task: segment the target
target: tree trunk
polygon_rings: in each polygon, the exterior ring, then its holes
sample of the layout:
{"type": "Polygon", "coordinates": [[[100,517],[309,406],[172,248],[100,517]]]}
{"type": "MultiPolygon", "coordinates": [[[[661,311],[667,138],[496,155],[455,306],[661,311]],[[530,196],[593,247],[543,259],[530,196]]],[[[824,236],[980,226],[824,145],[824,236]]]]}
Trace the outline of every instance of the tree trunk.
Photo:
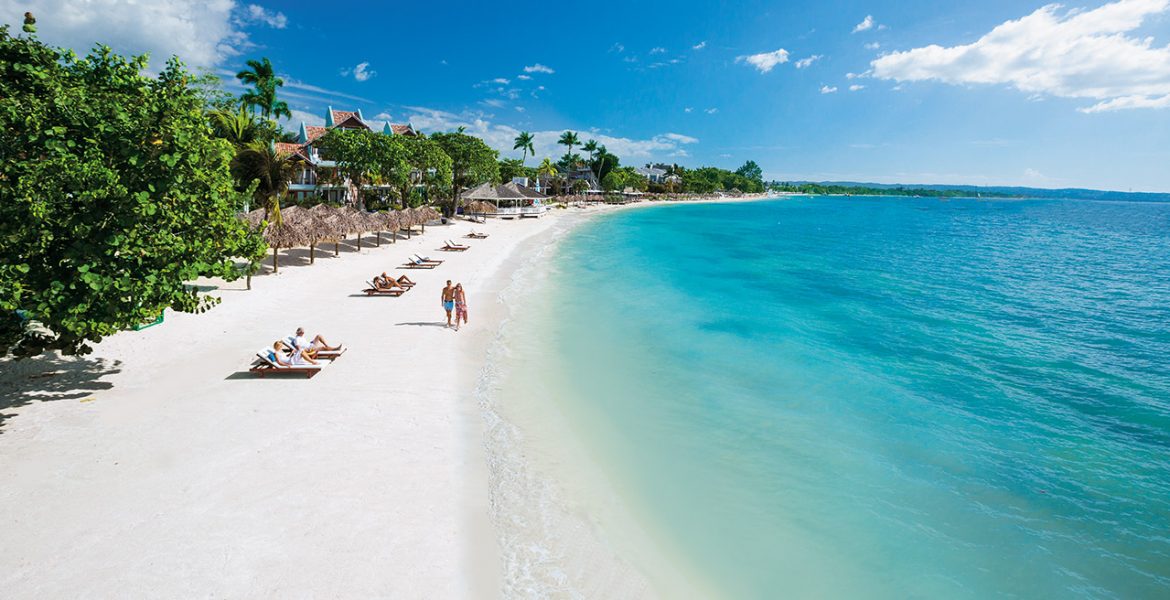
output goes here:
{"type": "Polygon", "coordinates": [[[249,273],[246,277],[246,288],[249,292],[251,289],[251,278],[253,277],[249,273]]]}

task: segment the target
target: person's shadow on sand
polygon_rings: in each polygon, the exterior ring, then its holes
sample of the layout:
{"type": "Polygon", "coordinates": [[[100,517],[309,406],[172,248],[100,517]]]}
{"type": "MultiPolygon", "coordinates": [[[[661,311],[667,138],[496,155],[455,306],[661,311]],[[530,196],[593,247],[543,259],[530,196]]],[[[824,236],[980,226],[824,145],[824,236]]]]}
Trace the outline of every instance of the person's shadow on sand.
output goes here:
{"type": "Polygon", "coordinates": [[[446,324],[442,322],[403,322],[401,323],[396,323],[395,326],[407,326],[426,327],[430,327],[447,328],[446,324]]]}

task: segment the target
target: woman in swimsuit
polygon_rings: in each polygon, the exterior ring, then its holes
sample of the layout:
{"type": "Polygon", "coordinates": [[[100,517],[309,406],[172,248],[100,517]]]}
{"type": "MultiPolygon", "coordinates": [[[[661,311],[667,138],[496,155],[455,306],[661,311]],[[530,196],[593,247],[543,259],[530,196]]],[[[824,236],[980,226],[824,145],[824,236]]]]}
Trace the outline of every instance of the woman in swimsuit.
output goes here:
{"type": "Polygon", "coordinates": [[[455,321],[457,331],[461,319],[464,325],[468,323],[468,314],[465,293],[462,287],[461,282],[455,286],[454,298],[455,306],[455,321]]]}

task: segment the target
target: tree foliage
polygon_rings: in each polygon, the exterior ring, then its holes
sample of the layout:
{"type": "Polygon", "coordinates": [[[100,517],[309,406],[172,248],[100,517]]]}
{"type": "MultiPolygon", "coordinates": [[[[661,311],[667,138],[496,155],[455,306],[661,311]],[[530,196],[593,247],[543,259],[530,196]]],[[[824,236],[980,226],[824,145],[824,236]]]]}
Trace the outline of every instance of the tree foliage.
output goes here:
{"type": "Polygon", "coordinates": [[[248,68],[237,73],[235,77],[243,83],[252,85],[254,89],[244,92],[241,96],[241,106],[258,108],[265,119],[272,118],[279,119],[282,115],[291,118],[291,113],[287,104],[277,99],[277,88],[284,85],[283,79],[276,76],[274,67],[268,58],[264,57],[260,60],[248,60],[246,64],[248,68]]]}
{"type": "Polygon", "coordinates": [[[361,189],[364,184],[382,184],[397,188],[409,184],[410,167],[407,161],[407,152],[398,136],[390,136],[361,129],[347,129],[335,128],[330,130],[316,142],[323,158],[337,162],[337,175],[347,178],[361,189]]]}
{"type": "Polygon", "coordinates": [[[499,180],[498,152],[485,144],[481,139],[460,132],[431,134],[430,139],[437,143],[452,160],[452,170],[453,184],[457,193],[466,188],[483,183],[499,180]]]}
{"type": "Polygon", "coordinates": [[[202,276],[239,277],[233,257],[256,260],[264,253],[263,241],[236,218],[234,207],[242,202],[229,173],[232,146],[211,136],[200,95],[191,86],[192,76],[173,58],[154,80],[140,74],[146,65],[146,57],[126,59],[99,45],[87,58],[42,44],[36,37],[13,37],[6,26],[0,28],[0,265],[0,354],[33,355],[50,348],[69,354],[89,352],[89,343],[123,329],[157,319],[167,307],[182,311],[202,311],[217,302],[186,283],[202,276]]]}

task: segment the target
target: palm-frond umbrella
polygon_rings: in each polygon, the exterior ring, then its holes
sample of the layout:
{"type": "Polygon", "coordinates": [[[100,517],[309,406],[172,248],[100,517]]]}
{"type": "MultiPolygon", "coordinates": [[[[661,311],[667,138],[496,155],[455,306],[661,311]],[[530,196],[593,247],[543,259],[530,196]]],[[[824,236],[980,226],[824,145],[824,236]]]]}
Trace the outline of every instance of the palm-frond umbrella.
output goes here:
{"type": "Polygon", "coordinates": [[[466,212],[473,215],[478,215],[495,214],[498,210],[494,204],[483,200],[477,200],[469,203],[465,208],[466,212]]]}
{"type": "Polygon", "coordinates": [[[264,239],[273,250],[273,266],[274,272],[278,271],[278,253],[280,248],[289,248],[304,244],[308,242],[305,232],[302,228],[294,224],[291,219],[283,218],[280,224],[269,223],[263,233],[264,239]]]}
{"type": "MultiPolygon", "coordinates": [[[[335,257],[339,252],[339,240],[345,236],[347,232],[347,219],[341,210],[325,204],[319,204],[308,210],[314,214],[324,222],[329,234],[320,238],[325,241],[333,241],[335,245],[335,257]]],[[[311,252],[311,262],[312,260],[312,250],[311,252]]]]}
{"type": "Polygon", "coordinates": [[[392,236],[392,243],[395,243],[397,236],[397,232],[400,226],[400,216],[393,210],[378,214],[382,221],[382,227],[387,231],[391,232],[392,236]]]}
{"type": "Polygon", "coordinates": [[[408,239],[412,238],[413,228],[417,223],[417,218],[412,208],[405,208],[397,212],[399,219],[400,228],[406,230],[408,239]]]}
{"type": "Polygon", "coordinates": [[[296,206],[282,210],[282,220],[288,221],[295,227],[299,229],[310,248],[310,264],[315,263],[315,245],[321,241],[331,239],[333,234],[333,229],[328,219],[319,212],[296,206]]]}

